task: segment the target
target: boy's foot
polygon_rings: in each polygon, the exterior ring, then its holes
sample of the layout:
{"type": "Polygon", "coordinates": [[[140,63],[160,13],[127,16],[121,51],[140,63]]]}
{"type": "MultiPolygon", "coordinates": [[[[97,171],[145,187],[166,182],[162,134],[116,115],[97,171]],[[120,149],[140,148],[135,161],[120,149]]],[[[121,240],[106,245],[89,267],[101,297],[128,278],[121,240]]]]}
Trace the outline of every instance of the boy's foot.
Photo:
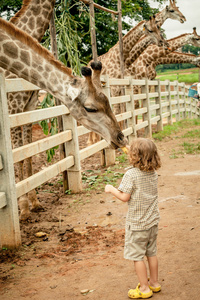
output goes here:
{"type": "Polygon", "coordinates": [[[160,292],[161,291],[161,287],[158,282],[157,282],[153,284],[150,282],[150,278],[148,278],[149,286],[150,289],[155,293],[160,292]]]}
{"type": "Polygon", "coordinates": [[[162,291],[161,290],[161,286],[155,287],[153,287],[149,285],[150,290],[155,293],[162,291]]]}
{"type": "Polygon", "coordinates": [[[149,292],[145,293],[141,292],[139,288],[140,286],[140,284],[137,284],[139,285],[135,288],[137,289],[130,289],[128,293],[128,297],[132,299],[145,299],[149,298],[153,296],[153,293],[151,289],[149,292]]]}

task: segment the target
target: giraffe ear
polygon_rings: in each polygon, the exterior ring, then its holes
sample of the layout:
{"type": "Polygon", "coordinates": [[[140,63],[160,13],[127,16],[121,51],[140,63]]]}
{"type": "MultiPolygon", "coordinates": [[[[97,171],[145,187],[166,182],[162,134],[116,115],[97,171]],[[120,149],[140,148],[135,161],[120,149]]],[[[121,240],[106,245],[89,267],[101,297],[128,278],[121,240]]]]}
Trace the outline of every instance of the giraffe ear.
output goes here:
{"type": "Polygon", "coordinates": [[[69,86],[69,87],[67,91],[67,93],[71,98],[73,102],[79,95],[80,93],[80,90],[79,89],[74,87],[70,85],[69,86]]]}

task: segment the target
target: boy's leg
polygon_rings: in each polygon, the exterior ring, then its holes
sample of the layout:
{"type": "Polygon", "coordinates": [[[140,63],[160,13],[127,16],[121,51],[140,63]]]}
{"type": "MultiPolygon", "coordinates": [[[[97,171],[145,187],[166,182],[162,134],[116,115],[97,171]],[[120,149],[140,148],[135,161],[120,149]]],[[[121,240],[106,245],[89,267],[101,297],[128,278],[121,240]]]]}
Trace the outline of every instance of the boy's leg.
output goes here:
{"type": "Polygon", "coordinates": [[[158,287],[161,285],[158,282],[158,261],[157,256],[150,256],[152,257],[147,257],[149,266],[150,274],[150,278],[149,283],[151,287],[158,287]]]}
{"type": "Polygon", "coordinates": [[[138,279],[140,283],[140,291],[144,293],[146,293],[150,292],[149,284],[148,282],[147,269],[145,264],[144,261],[134,261],[134,262],[136,273],[138,277],[138,279]]]}

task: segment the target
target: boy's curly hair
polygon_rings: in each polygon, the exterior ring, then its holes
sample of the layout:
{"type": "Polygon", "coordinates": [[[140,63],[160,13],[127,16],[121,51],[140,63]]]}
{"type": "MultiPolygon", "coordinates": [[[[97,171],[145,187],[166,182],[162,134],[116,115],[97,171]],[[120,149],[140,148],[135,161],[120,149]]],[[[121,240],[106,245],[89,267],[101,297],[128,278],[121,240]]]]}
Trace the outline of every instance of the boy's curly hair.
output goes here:
{"type": "Polygon", "coordinates": [[[129,154],[130,163],[135,167],[138,168],[143,171],[151,171],[156,170],[161,167],[161,162],[160,157],[157,151],[157,148],[153,141],[149,139],[141,138],[137,138],[131,143],[130,147],[129,154]]]}

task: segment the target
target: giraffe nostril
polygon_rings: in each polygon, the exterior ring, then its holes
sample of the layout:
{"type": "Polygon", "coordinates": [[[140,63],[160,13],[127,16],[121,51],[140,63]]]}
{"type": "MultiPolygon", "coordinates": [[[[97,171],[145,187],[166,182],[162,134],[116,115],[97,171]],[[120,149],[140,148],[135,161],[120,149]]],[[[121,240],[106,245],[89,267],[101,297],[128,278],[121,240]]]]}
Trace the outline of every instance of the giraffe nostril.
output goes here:
{"type": "Polygon", "coordinates": [[[121,132],[119,132],[117,138],[117,139],[119,142],[123,142],[124,138],[124,134],[121,132]]]}

